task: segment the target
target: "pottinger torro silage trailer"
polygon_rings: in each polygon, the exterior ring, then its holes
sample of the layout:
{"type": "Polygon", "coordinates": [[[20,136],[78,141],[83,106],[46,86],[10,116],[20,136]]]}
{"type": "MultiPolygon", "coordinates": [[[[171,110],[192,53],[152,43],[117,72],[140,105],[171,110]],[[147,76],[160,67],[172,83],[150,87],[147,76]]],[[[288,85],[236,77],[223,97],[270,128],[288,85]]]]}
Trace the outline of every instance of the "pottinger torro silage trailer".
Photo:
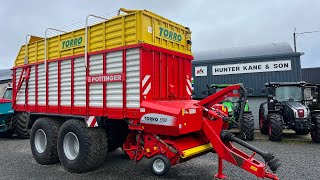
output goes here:
{"type": "MultiPolygon", "coordinates": [[[[201,101],[191,100],[191,60],[193,59],[191,51],[191,31],[185,27],[160,16],[145,10],[129,10],[121,9],[124,13],[100,23],[74,31],[47,38],[32,37],[26,45],[22,46],[16,60],[13,70],[13,107],[15,111],[29,114],[29,127],[31,131],[30,143],[33,155],[37,162],[41,164],[51,164],[60,161],[67,171],[79,173],[87,171],[97,167],[104,161],[108,151],[112,151],[119,147],[132,159],[138,162],[144,157],[152,159],[150,165],[152,171],[157,175],[162,175],[169,171],[171,166],[209,152],[217,152],[219,159],[219,165],[218,178],[223,178],[222,169],[222,160],[228,161],[261,178],[277,179],[277,176],[267,169],[267,164],[273,172],[280,166],[279,161],[271,154],[260,150],[236,138],[226,130],[228,120],[226,108],[217,103],[227,96],[239,96],[240,85],[231,86],[201,101]],[[242,152],[232,145],[232,141],[250,149],[255,152],[252,156],[242,152]],[[256,152],[266,160],[266,165],[252,158],[256,152]]],[[[49,27],[46,31],[50,30],[59,31],[49,27]]],[[[92,15],[88,17],[103,18],[92,15]]]]}

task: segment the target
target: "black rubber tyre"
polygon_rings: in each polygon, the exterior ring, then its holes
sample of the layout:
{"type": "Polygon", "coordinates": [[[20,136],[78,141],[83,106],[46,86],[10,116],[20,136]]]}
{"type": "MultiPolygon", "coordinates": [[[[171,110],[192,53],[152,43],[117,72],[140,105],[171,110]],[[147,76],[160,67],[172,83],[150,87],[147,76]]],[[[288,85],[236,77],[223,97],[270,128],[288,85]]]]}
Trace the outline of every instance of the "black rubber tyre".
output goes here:
{"type": "Polygon", "coordinates": [[[40,117],[42,118],[37,119],[33,125],[31,131],[30,139],[30,143],[31,149],[33,156],[38,163],[44,165],[53,164],[59,162],[59,159],[57,151],[57,145],[58,133],[61,126],[63,122],[62,120],[45,117],[40,117]],[[41,135],[46,138],[41,139],[41,135]]]}
{"type": "Polygon", "coordinates": [[[268,135],[268,123],[266,119],[264,117],[264,111],[263,104],[261,104],[259,110],[259,127],[261,134],[268,135]]]}
{"type": "Polygon", "coordinates": [[[18,138],[23,139],[28,139],[30,137],[30,133],[28,129],[29,115],[30,114],[26,112],[22,112],[18,114],[17,118],[15,118],[12,120],[17,122],[13,122],[15,129],[15,133],[17,134],[18,138]]]}
{"type": "Polygon", "coordinates": [[[318,143],[320,143],[320,113],[318,114],[316,114],[314,115],[312,120],[314,124],[314,126],[312,130],[311,135],[313,142],[318,143]]]}
{"type": "Polygon", "coordinates": [[[272,141],[281,141],[283,137],[283,133],[282,116],[280,114],[276,113],[271,113],[268,115],[269,121],[269,139],[272,141]]]}
{"type": "Polygon", "coordinates": [[[19,120],[20,113],[14,113],[13,117],[12,118],[12,125],[11,130],[14,132],[12,133],[16,133],[18,118],[19,120]]]}
{"type": "Polygon", "coordinates": [[[128,128],[128,124],[124,121],[118,120],[108,120],[106,123],[107,127],[106,130],[108,141],[108,152],[112,152],[118,148],[122,146],[127,137],[129,132],[128,128]]]}
{"type": "Polygon", "coordinates": [[[169,159],[166,156],[162,155],[155,155],[151,160],[150,164],[150,168],[153,173],[158,176],[162,176],[169,172],[169,171],[171,167],[171,163],[169,159]]]}
{"type": "Polygon", "coordinates": [[[58,137],[58,152],[59,158],[62,164],[67,171],[75,173],[83,173],[93,169],[99,166],[103,163],[106,158],[108,149],[107,138],[106,134],[105,129],[101,128],[87,128],[85,122],[80,120],[72,119],[67,121],[61,126],[58,137]],[[75,156],[70,158],[70,152],[74,152],[75,156]],[[67,143],[73,141],[69,140],[77,141],[77,143],[67,143]],[[73,138],[67,138],[71,136],[73,138]],[[74,145],[77,144],[78,146],[74,145]]]}
{"type": "Polygon", "coordinates": [[[240,127],[241,140],[242,139],[248,141],[253,141],[254,139],[254,119],[252,113],[244,113],[243,116],[242,121],[240,127]]]}

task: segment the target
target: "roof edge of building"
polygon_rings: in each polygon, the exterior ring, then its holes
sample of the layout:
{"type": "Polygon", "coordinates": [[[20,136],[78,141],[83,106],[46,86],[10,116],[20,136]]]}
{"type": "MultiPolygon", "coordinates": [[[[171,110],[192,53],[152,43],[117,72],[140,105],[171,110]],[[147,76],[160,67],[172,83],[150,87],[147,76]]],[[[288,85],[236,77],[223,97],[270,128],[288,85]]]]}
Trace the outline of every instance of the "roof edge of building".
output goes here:
{"type": "Polygon", "coordinates": [[[243,57],[227,58],[215,59],[209,60],[211,59],[203,60],[194,60],[193,59],[192,64],[201,64],[205,62],[210,63],[215,62],[213,63],[218,63],[226,61],[231,61],[247,59],[253,60],[256,59],[261,59],[261,60],[265,59],[278,58],[291,57],[293,56],[298,57],[302,55],[304,53],[296,52],[292,52],[294,53],[280,54],[269,55],[257,56],[251,56],[243,57]]]}
{"type": "Polygon", "coordinates": [[[311,69],[309,70],[314,69],[320,69],[320,67],[306,67],[304,68],[300,68],[303,70],[308,70],[311,69]]]}

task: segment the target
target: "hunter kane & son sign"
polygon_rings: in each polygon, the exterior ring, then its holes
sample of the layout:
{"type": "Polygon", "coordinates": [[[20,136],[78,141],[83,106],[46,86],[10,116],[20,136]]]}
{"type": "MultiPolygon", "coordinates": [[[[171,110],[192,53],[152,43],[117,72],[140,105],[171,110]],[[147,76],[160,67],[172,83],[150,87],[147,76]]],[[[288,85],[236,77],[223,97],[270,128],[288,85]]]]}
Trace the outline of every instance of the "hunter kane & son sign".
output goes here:
{"type": "Polygon", "coordinates": [[[281,60],[283,61],[279,61],[259,62],[251,63],[237,64],[217,65],[212,66],[212,75],[220,75],[233,74],[252,73],[264,72],[281,71],[286,71],[291,70],[291,60],[281,60]]]}

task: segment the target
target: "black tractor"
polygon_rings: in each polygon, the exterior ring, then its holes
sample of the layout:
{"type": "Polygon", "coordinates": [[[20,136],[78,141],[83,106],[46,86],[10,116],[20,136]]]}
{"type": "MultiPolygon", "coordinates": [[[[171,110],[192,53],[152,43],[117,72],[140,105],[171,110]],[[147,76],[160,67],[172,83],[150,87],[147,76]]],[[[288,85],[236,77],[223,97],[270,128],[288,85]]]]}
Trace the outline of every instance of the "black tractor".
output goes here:
{"type": "Polygon", "coordinates": [[[319,143],[320,143],[320,84],[307,84],[305,88],[304,95],[305,102],[309,108],[311,116],[311,121],[313,125],[311,136],[314,142],[319,143]]]}
{"type": "Polygon", "coordinates": [[[312,120],[310,110],[305,100],[305,94],[304,94],[307,84],[303,82],[270,82],[265,84],[266,88],[263,93],[268,93],[267,102],[261,104],[259,110],[259,117],[260,133],[269,135],[269,139],[273,141],[281,141],[283,136],[283,129],[291,129],[295,131],[297,135],[306,135],[310,133],[315,135],[314,136],[313,140],[316,142],[314,138],[320,138],[320,131],[316,129],[312,120]]]}

